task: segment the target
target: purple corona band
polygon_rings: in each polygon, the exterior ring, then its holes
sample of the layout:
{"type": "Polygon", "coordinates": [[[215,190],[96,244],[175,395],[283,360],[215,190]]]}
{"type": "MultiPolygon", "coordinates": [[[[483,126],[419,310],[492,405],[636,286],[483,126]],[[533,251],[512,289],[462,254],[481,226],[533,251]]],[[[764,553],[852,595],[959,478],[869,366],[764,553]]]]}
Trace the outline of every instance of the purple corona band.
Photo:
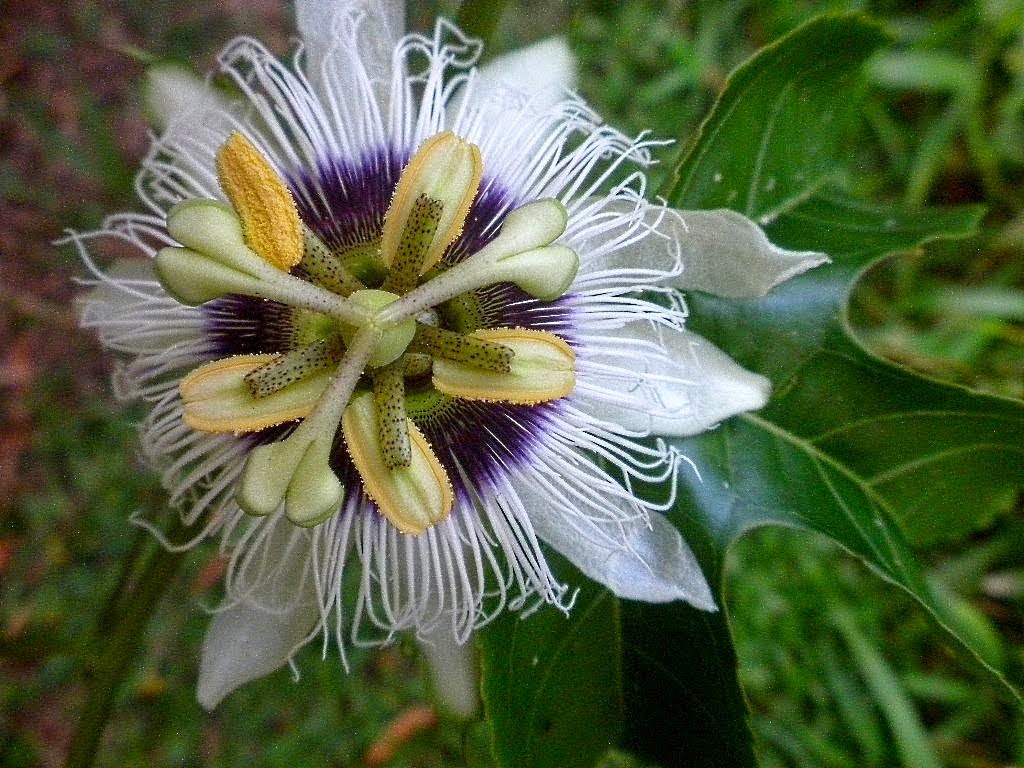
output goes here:
{"type": "Polygon", "coordinates": [[[315,174],[303,172],[288,179],[287,184],[291,189],[303,222],[331,248],[344,248],[364,243],[380,235],[386,213],[402,170],[411,155],[387,149],[366,154],[359,163],[339,159],[321,163],[315,174]]]}
{"type": "MultiPolygon", "coordinates": [[[[776,249],[752,222],[729,212],[679,212],[644,201],[654,139],[623,135],[571,93],[571,74],[550,59],[565,46],[549,40],[523,58],[542,77],[514,75],[521,67],[476,70],[479,48],[449,23],[439,20],[432,35],[401,35],[401,3],[383,0],[338,3],[298,0],[302,52],[285,63],[252,38],[236,38],[220,54],[221,73],[235,87],[230,95],[199,82],[145,159],[137,184],[145,212],[113,215],[99,232],[70,235],[96,281],[82,303],[82,322],[125,359],[116,376],[118,394],[149,404],[141,429],[142,448],[193,535],[187,546],[216,537],[229,558],[224,597],[204,641],[198,697],[209,708],[234,689],[290,661],[296,650],[318,636],[345,645],[390,640],[406,629],[442,647],[458,643],[506,609],[528,613],[543,603],[569,611],[576,593],[547,559],[550,547],[620,598],[714,607],[713,597],[691,550],[660,512],[674,500],[675,478],[685,465],[662,436],[689,436],[766,402],[770,382],[739,367],[712,344],[685,329],[686,310],[676,291],[690,286],[723,296],[758,296],[825,257],[776,249]],[[482,179],[460,236],[421,282],[438,282],[383,323],[412,318],[464,334],[479,328],[519,328],[550,333],[573,348],[573,388],[558,399],[531,406],[452,398],[434,391],[428,371],[405,377],[404,414],[415,421],[455,490],[452,511],[419,533],[409,534],[370,503],[341,433],[304,476],[315,482],[333,471],[345,490],[326,518],[289,517],[287,498],[267,515],[249,514],[238,502],[254,452],[294,436],[308,423],[322,440],[337,423],[301,421],[242,435],[196,430],[186,424],[181,386],[202,364],[236,355],[275,353],[349,335],[356,315],[337,310],[348,303],[302,284],[303,268],[279,279],[295,291],[266,293],[278,299],[315,293],[327,303],[226,295],[198,306],[181,304],[160,280],[151,259],[176,244],[163,225],[182,200],[217,198],[218,153],[235,130],[245,135],[291,192],[301,219],[367,288],[409,297],[415,264],[389,272],[373,259],[399,179],[414,152],[446,131],[478,149],[482,179]],[[518,282],[487,285],[486,258],[457,273],[458,266],[497,238],[511,210],[544,202],[520,219],[527,257],[504,272],[518,282]],[[99,237],[130,243],[147,259],[100,269],[92,244],[99,237]],[[547,280],[564,294],[547,303],[523,292],[547,280]],[[670,499],[651,502],[633,489],[662,487],[670,499]],[[553,207],[565,214],[562,230],[554,232],[553,207]],[[397,273],[404,290],[383,287],[397,273]],[[576,256],[573,276],[568,276],[566,253],[576,256]]],[[[352,385],[365,388],[376,375],[357,360],[339,361],[324,413],[333,418],[352,385]]],[[[217,269],[190,276],[204,291],[219,286],[217,269]]],[[[530,379],[537,369],[525,356],[515,376],[530,379]]],[[[281,471],[261,469],[260,480],[285,479],[289,465],[281,471]]],[[[269,482],[260,495],[270,506],[280,491],[269,482]]],[[[299,506],[319,502],[299,487],[299,506]]],[[[317,361],[334,363],[338,346],[317,361]]],[[[451,177],[456,186],[469,178],[460,170],[451,177]]],[[[243,279],[224,290],[247,290],[243,279]]]]}
{"type": "MultiPolygon", "coordinates": [[[[459,499],[465,502],[495,486],[495,481],[529,462],[560,407],[559,400],[533,405],[483,402],[441,396],[441,402],[424,414],[410,416],[436,451],[459,499]]],[[[289,181],[304,223],[335,250],[378,240],[396,182],[406,161],[406,154],[386,150],[369,155],[359,165],[339,160],[323,164],[315,177],[303,175],[289,181]]],[[[281,353],[292,347],[293,309],[276,301],[231,294],[202,306],[210,360],[236,355],[281,353]]],[[[512,284],[501,283],[476,290],[473,295],[481,328],[513,327],[549,331],[573,344],[571,309],[564,297],[552,302],[539,301],[512,284]]],[[[444,261],[450,265],[481,249],[498,234],[504,215],[515,206],[501,184],[485,182],[472,206],[462,234],[449,248],[444,261]]],[[[362,485],[339,436],[331,466],[349,489],[358,490],[362,485]]],[[[259,444],[275,442],[291,431],[291,426],[262,429],[257,439],[259,444]]],[[[410,382],[410,394],[429,391],[429,378],[420,383],[410,382]]]]}

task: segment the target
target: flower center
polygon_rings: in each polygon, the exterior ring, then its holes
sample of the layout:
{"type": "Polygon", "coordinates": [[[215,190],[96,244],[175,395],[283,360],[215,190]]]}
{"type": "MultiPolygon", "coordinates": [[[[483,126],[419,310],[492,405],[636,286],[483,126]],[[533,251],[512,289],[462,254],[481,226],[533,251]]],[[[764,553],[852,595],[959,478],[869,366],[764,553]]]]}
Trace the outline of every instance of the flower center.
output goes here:
{"type": "Polygon", "coordinates": [[[446,518],[454,505],[451,483],[432,446],[409,416],[428,395],[474,401],[534,405],[567,396],[575,385],[575,358],[569,345],[553,333],[520,328],[482,328],[473,320],[476,291],[495,284],[512,283],[541,301],[554,301],[566,292],[579,265],[573,250],[553,242],[564,233],[568,214],[557,200],[538,200],[510,212],[494,240],[454,264],[444,258],[461,234],[480,184],[482,169],[479,148],[446,131],[427,140],[402,172],[378,238],[340,250],[331,249],[301,221],[287,186],[259,150],[239,132],[232,135],[217,154],[218,177],[231,204],[195,199],[176,205],[168,214],[168,231],[182,246],[162,249],[155,263],[164,288],[184,303],[195,305],[233,293],[288,304],[295,318],[290,349],[272,354],[237,355],[203,365],[185,377],[180,386],[185,422],[194,429],[210,432],[252,432],[299,421],[286,437],[251,451],[238,488],[237,502],[250,514],[271,514],[281,506],[295,525],[317,525],[338,510],[345,490],[329,465],[339,438],[376,507],[402,532],[417,534],[446,518]]]}

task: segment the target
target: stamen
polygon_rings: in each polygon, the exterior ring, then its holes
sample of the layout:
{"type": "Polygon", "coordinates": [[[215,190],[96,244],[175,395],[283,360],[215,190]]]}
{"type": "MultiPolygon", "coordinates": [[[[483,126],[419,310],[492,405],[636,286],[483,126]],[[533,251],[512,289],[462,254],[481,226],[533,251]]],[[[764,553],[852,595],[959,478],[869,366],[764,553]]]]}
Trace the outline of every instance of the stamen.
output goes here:
{"type": "Polygon", "coordinates": [[[352,325],[362,325],[372,317],[369,311],[338,295],[278,269],[253,252],[245,243],[240,220],[231,208],[219,202],[206,200],[189,200],[175,206],[168,214],[167,227],[169,234],[185,247],[165,247],[156,255],[155,264],[158,277],[166,290],[183,303],[190,305],[198,305],[230,293],[238,293],[270,299],[292,306],[330,315],[352,325]]]}
{"type": "Polygon", "coordinates": [[[302,224],[292,195],[268,161],[244,135],[235,130],[218,151],[216,162],[220,184],[241,220],[245,241],[250,248],[275,267],[287,271],[299,263],[303,253],[302,224]]]}
{"type": "Polygon", "coordinates": [[[413,205],[399,242],[398,249],[391,262],[391,270],[381,289],[400,295],[406,293],[417,285],[421,270],[441,218],[443,206],[441,201],[421,194],[413,205]]]}
{"type": "Polygon", "coordinates": [[[243,355],[215,361],[199,367],[186,376],[178,386],[183,405],[183,419],[190,428],[205,432],[251,432],[302,418],[310,413],[328,385],[330,379],[329,374],[309,375],[302,381],[258,399],[251,394],[246,379],[254,371],[276,360],[274,355],[243,355]]]}
{"type": "Polygon", "coordinates": [[[404,363],[401,359],[374,372],[373,381],[374,398],[377,414],[381,450],[386,468],[391,471],[409,466],[411,461],[411,448],[404,401],[405,392],[404,381],[404,363]]]}
{"type": "Polygon", "coordinates": [[[572,391],[575,385],[575,355],[566,342],[553,334],[537,330],[501,328],[476,330],[471,336],[485,340],[497,342],[512,349],[515,353],[509,373],[484,371],[462,363],[436,358],[433,367],[433,386],[442,393],[462,399],[534,405],[564,397],[572,391]]]}
{"type": "Polygon", "coordinates": [[[410,420],[406,420],[412,450],[408,467],[389,469],[381,445],[374,396],[368,391],[353,398],[345,412],[342,421],[344,438],[354,465],[361,476],[366,493],[376,503],[382,514],[403,533],[419,534],[446,518],[452,509],[454,498],[449,478],[424,436],[410,420]]]}
{"type": "Polygon", "coordinates": [[[325,243],[309,228],[303,227],[304,246],[302,258],[298,265],[298,272],[306,276],[313,282],[328,290],[343,296],[347,296],[365,287],[339,260],[325,243]]]}
{"type": "Polygon", "coordinates": [[[410,350],[417,352],[425,352],[437,357],[465,364],[474,368],[502,373],[509,373],[515,352],[507,346],[470,335],[465,335],[434,326],[419,324],[410,350]]]}
{"type": "MultiPolygon", "coordinates": [[[[284,501],[286,515],[295,525],[312,526],[324,521],[339,508],[344,489],[330,467],[330,457],[334,447],[336,432],[343,413],[381,335],[380,330],[373,326],[366,326],[355,335],[328,386],[312,411],[286,439],[258,447],[250,453],[240,479],[237,500],[242,509],[253,515],[272,515],[284,501]]],[[[301,383],[281,391],[287,392],[301,383]]]]}
{"type": "Polygon", "coordinates": [[[320,339],[297,349],[291,350],[275,357],[270,361],[246,374],[244,380],[254,398],[258,399],[267,397],[315,373],[335,367],[342,358],[343,346],[338,336],[326,339],[320,339]]]}
{"type": "Polygon", "coordinates": [[[393,266],[414,208],[422,194],[440,202],[442,211],[436,228],[419,269],[419,274],[424,274],[441,259],[446,249],[461,233],[471,204],[477,192],[482,174],[482,163],[478,147],[465,141],[448,130],[427,140],[417,152],[401,174],[392,203],[385,217],[381,242],[381,258],[388,267],[393,266]]]}
{"type": "Polygon", "coordinates": [[[578,257],[571,248],[550,244],[565,232],[568,213],[557,200],[541,200],[523,206],[508,214],[498,236],[478,252],[412,290],[378,316],[380,322],[392,322],[400,318],[415,317],[424,311],[466,293],[500,282],[512,282],[535,297],[547,301],[556,299],[569,288],[578,270],[578,257]]]}

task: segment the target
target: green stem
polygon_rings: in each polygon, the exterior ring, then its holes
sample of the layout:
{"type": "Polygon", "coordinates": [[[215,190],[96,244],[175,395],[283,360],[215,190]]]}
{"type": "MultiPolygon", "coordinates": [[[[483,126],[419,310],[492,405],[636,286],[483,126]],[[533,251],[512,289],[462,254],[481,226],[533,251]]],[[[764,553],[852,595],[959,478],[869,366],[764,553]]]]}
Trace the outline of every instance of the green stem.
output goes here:
{"type": "MultiPolygon", "coordinates": [[[[65,768],[88,768],[93,765],[104,729],[111,714],[116,696],[126,676],[130,662],[144,634],[147,625],[160,599],[171,584],[185,556],[185,552],[171,552],[158,545],[147,548],[136,543],[132,551],[131,562],[127,565],[86,649],[87,657],[84,664],[87,694],[71,743],[65,768]],[[128,577],[143,560],[147,549],[153,550],[133,584],[128,577]]],[[[167,534],[173,542],[184,529],[177,522],[167,534]]],[[[143,538],[149,534],[141,530],[138,535],[143,538]]]]}
{"type": "Polygon", "coordinates": [[[494,42],[495,34],[506,4],[507,0],[466,0],[461,5],[456,18],[456,22],[460,29],[471,37],[478,38],[488,47],[494,42]]]}

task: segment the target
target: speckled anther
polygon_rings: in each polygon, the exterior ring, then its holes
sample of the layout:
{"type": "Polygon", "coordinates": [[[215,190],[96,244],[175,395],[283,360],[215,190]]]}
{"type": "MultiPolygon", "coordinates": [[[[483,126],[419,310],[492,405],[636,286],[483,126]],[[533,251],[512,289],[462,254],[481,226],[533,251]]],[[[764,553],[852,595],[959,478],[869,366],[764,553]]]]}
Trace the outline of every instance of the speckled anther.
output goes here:
{"type": "Polygon", "coordinates": [[[425,194],[420,194],[411,207],[395,253],[392,257],[389,274],[382,288],[402,295],[417,286],[421,270],[439,225],[444,210],[443,201],[429,197],[425,194]]]}
{"type": "Polygon", "coordinates": [[[419,324],[411,349],[425,352],[435,357],[462,363],[470,367],[502,373],[509,373],[515,353],[511,347],[474,336],[465,335],[431,325],[419,324]]]}
{"type": "Polygon", "coordinates": [[[412,158],[400,177],[391,205],[386,215],[381,238],[381,257],[385,265],[392,267],[402,250],[402,242],[411,221],[415,226],[417,216],[423,216],[421,196],[431,200],[430,206],[437,204],[441,211],[419,265],[419,274],[423,274],[440,261],[446,249],[461,234],[471,204],[477,193],[482,173],[482,163],[479,148],[446,130],[427,140],[412,158]]]}
{"type": "Polygon", "coordinates": [[[310,376],[335,367],[341,359],[343,348],[340,338],[335,336],[318,340],[293,350],[281,354],[245,375],[244,380],[253,398],[258,399],[267,397],[285,388],[310,376]]]}
{"type": "Polygon", "coordinates": [[[197,368],[184,378],[179,387],[183,405],[185,423],[194,429],[206,432],[251,432],[303,418],[310,413],[327,386],[330,375],[324,370],[305,376],[302,381],[276,391],[258,399],[252,396],[246,378],[254,371],[278,359],[276,355],[242,355],[212,362],[197,368]]]}
{"type": "Polygon", "coordinates": [[[378,370],[373,375],[373,389],[380,440],[380,449],[384,459],[385,466],[391,471],[409,466],[411,461],[411,446],[405,404],[404,370],[405,366],[403,361],[399,360],[378,370]]]}
{"type": "Polygon", "coordinates": [[[515,353],[510,371],[506,373],[486,371],[470,365],[448,360],[435,360],[433,371],[433,385],[438,391],[458,398],[491,402],[503,402],[533,405],[557,399],[570,393],[575,385],[575,356],[568,344],[556,335],[533,329],[499,329],[479,329],[472,336],[486,341],[497,342],[512,349],[515,353]]]}
{"type": "Polygon", "coordinates": [[[366,287],[341,262],[326,244],[309,228],[303,227],[303,253],[296,272],[309,278],[311,282],[340,295],[347,296],[366,287]]]}
{"type": "Polygon", "coordinates": [[[345,412],[342,422],[343,433],[352,460],[362,479],[367,494],[376,504],[382,514],[403,533],[419,534],[447,517],[453,506],[454,496],[447,474],[420,430],[411,421],[407,421],[411,447],[410,463],[406,466],[391,469],[387,465],[382,447],[374,397],[368,392],[354,397],[345,412]]]}

